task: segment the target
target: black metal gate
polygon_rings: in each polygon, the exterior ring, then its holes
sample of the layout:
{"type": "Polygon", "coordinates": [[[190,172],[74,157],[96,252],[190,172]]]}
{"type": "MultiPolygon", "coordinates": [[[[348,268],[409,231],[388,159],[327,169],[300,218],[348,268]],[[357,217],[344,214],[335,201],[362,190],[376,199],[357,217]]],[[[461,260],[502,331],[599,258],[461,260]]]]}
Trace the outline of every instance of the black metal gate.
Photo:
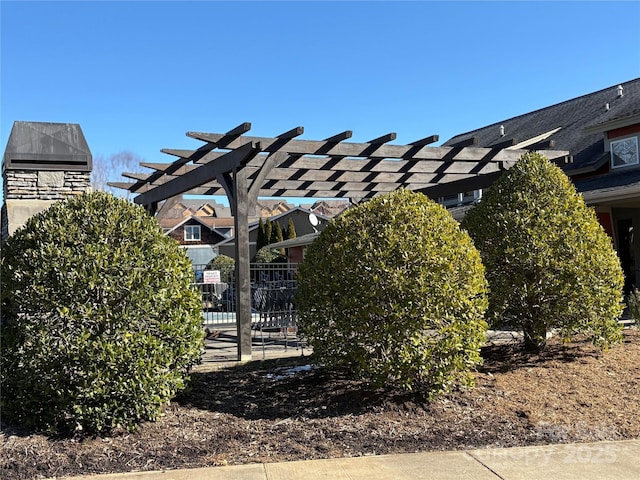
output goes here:
{"type": "MultiPolygon", "coordinates": [[[[252,329],[266,331],[292,330],[296,328],[296,315],[294,302],[297,264],[274,263],[262,264],[250,264],[251,279],[252,319],[252,329]]],[[[236,290],[233,274],[223,280],[229,281],[219,281],[219,277],[206,270],[204,265],[195,265],[194,269],[195,273],[195,285],[201,293],[202,300],[203,322],[207,327],[216,328],[231,328],[236,326],[236,290]]]]}

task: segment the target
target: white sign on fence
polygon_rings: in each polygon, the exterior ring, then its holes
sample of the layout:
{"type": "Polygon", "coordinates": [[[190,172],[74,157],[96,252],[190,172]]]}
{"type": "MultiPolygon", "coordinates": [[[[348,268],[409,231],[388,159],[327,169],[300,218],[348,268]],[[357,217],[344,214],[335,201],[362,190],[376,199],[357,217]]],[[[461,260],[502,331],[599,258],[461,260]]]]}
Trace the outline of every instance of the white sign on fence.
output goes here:
{"type": "Polygon", "coordinates": [[[219,283],[221,282],[221,278],[220,271],[218,270],[204,270],[203,273],[203,283],[208,284],[215,283],[219,283]]]}

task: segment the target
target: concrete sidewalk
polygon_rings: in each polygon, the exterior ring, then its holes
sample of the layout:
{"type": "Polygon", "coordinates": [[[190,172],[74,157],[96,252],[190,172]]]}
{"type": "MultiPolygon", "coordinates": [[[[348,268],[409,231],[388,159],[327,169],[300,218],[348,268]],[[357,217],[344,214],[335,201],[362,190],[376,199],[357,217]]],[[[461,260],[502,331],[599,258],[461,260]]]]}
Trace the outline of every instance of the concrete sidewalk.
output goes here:
{"type": "Polygon", "coordinates": [[[276,463],[241,465],[179,470],[84,476],[74,478],[78,480],[291,480],[408,480],[412,479],[453,480],[463,479],[476,480],[570,480],[637,480],[640,476],[640,440],[495,449],[488,449],[447,452],[432,452],[276,463]]]}

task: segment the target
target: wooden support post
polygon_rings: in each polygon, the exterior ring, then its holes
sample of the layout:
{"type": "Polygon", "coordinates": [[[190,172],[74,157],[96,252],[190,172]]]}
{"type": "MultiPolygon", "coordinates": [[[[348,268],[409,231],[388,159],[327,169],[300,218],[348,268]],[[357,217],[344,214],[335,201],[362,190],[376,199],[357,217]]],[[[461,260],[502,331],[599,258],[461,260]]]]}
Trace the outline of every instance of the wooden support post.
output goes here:
{"type": "Polygon", "coordinates": [[[145,204],[144,207],[147,212],[151,216],[155,216],[156,212],[157,212],[158,202],[152,202],[149,204],[145,204]]]}
{"type": "Polygon", "coordinates": [[[251,361],[251,349],[252,345],[251,334],[251,297],[250,274],[250,254],[248,221],[249,213],[248,209],[249,205],[247,179],[246,171],[240,167],[233,170],[233,181],[235,189],[233,197],[233,203],[235,231],[235,253],[236,261],[235,265],[236,303],[237,345],[238,361],[251,361]]]}

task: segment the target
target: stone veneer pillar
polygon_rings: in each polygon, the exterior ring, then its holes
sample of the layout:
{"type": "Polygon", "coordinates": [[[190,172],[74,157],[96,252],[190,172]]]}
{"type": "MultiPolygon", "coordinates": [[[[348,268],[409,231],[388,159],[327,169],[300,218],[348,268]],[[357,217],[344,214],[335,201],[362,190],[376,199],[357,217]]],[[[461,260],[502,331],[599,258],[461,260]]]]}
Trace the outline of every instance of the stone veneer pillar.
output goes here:
{"type": "Polygon", "coordinates": [[[2,206],[1,237],[3,241],[32,216],[47,208],[56,201],[75,195],[90,191],[90,177],[92,165],[92,157],[83,134],[78,124],[30,122],[14,122],[3,159],[2,170],[4,202],[2,206]]]}

